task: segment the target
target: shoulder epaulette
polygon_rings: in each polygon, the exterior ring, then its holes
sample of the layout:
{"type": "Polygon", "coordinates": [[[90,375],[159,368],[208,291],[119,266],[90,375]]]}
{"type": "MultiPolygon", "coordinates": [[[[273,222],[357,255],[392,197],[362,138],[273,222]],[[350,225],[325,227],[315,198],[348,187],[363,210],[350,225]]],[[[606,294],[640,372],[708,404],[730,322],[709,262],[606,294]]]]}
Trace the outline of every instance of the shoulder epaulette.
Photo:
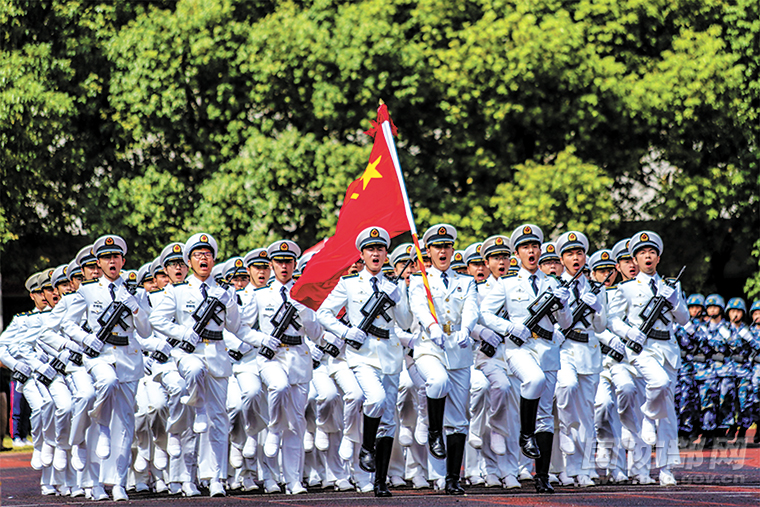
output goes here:
{"type": "Polygon", "coordinates": [[[255,289],[255,291],[258,291],[266,289],[270,287],[272,283],[270,280],[265,286],[258,288],[255,289]]]}
{"type": "Polygon", "coordinates": [[[613,285],[606,288],[607,292],[608,291],[610,290],[617,289],[617,285],[613,285]]]}
{"type": "Polygon", "coordinates": [[[23,312],[16,314],[16,316],[21,317],[28,316],[32,314],[34,312],[30,311],[26,311],[28,312],[23,312]]]}
{"type": "Polygon", "coordinates": [[[476,281],[476,285],[481,285],[486,283],[487,281],[487,279],[485,279],[479,282],[476,281]]]}
{"type": "Polygon", "coordinates": [[[620,282],[619,286],[620,285],[621,285],[632,282],[636,280],[637,279],[634,278],[620,282]]]}
{"type": "Polygon", "coordinates": [[[188,283],[187,281],[183,281],[183,282],[172,283],[172,286],[178,286],[187,285],[188,283]]]}
{"type": "Polygon", "coordinates": [[[355,273],[353,274],[345,275],[341,277],[343,279],[347,279],[354,278],[359,276],[359,273],[355,273]]]}
{"type": "Polygon", "coordinates": [[[96,279],[91,280],[84,281],[79,285],[87,285],[96,283],[100,280],[96,279]]]}
{"type": "Polygon", "coordinates": [[[412,276],[417,276],[421,277],[422,275],[422,273],[420,272],[419,272],[412,273],[412,276]]]}
{"type": "Polygon", "coordinates": [[[75,291],[69,291],[71,292],[64,293],[63,296],[64,297],[73,295],[77,292],[75,291]]]}
{"type": "Polygon", "coordinates": [[[163,288],[158,288],[148,292],[150,294],[154,294],[162,292],[166,289],[163,288]]]}
{"type": "Polygon", "coordinates": [[[509,272],[500,277],[500,279],[505,279],[515,277],[519,274],[516,272],[509,273],[509,272]]]}

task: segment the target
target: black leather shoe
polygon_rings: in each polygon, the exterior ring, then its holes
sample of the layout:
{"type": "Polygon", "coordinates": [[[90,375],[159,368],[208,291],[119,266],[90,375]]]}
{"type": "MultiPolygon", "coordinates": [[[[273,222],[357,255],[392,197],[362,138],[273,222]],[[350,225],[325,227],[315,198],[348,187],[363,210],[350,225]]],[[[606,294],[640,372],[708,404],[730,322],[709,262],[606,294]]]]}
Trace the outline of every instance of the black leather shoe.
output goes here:
{"type": "Polygon", "coordinates": [[[459,482],[459,477],[451,477],[447,476],[446,479],[445,492],[449,495],[465,495],[465,490],[461,486],[459,482]]]}
{"type": "Polygon", "coordinates": [[[443,438],[442,432],[436,431],[429,431],[428,438],[429,447],[431,454],[435,457],[439,459],[446,459],[446,450],[443,438]]]}
{"type": "Polygon", "coordinates": [[[366,472],[371,473],[375,472],[375,457],[374,452],[365,449],[363,445],[360,449],[359,462],[360,468],[366,472]]]}
{"type": "Polygon", "coordinates": [[[538,494],[552,494],[555,492],[549,481],[548,476],[543,476],[535,475],[535,482],[536,490],[538,494]]]}
{"type": "Polygon", "coordinates": [[[519,437],[519,442],[523,455],[531,459],[540,459],[540,454],[534,435],[524,435],[521,433],[519,437]]]}
{"type": "Polygon", "coordinates": [[[375,497],[392,497],[392,493],[388,488],[387,483],[384,481],[380,482],[376,481],[374,485],[374,493],[375,497]]]}

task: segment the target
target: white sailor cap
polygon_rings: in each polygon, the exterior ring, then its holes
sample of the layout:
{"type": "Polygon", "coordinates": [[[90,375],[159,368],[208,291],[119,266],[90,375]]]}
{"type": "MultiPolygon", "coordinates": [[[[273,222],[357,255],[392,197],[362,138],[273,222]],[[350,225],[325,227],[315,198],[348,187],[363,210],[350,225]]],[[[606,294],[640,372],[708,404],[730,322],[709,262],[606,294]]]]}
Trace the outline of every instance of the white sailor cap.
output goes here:
{"type": "Polygon", "coordinates": [[[391,265],[394,266],[399,262],[406,263],[410,258],[414,258],[416,254],[414,252],[414,245],[411,243],[403,243],[399,245],[391,252],[389,260],[391,265]]]}
{"type": "Polygon", "coordinates": [[[124,239],[116,235],[104,235],[97,239],[93,245],[92,251],[96,257],[99,257],[112,254],[119,254],[123,256],[127,255],[127,245],[124,239]]]}
{"type": "Polygon", "coordinates": [[[523,224],[515,229],[510,237],[511,241],[512,252],[516,252],[519,245],[529,242],[536,242],[540,244],[543,243],[544,236],[542,231],[538,226],[531,224],[523,224]]]}
{"type": "Polygon", "coordinates": [[[295,242],[287,240],[278,240],[270,245],[267,249],[267,254],[271,260],[277,260],[292,259],[295,261],[301,254],[301,250],[295,242]]]}
{"type": "Polygon", "coordinates": [[[515,272],[519,271],[521,267],[521,263],[520,259],[516,256],[512,256],[510,259],[510,264],[508,270],[508,272],[515,272]]]}
{"type": "Polygon", "coordinates": [[[160,257],[158,257],[151,262],[150,267],[150,273],[151,277],[155,277],[159,274],[165,274],[164,268],[161,263],[160,261],[160,257]]]}
{"type": "Polygon", "coordinates": [[[482,243],[481,254],[486,261],[490,256],[498,254],[505,254],[509,256],[511,252],[510,247],[510,242],[508,236],[499,235],[495,235],[488,238],[482,243]]]}
{"type": "Polygon", "coordinates": [[[650,231],[640,231],[631,237],[628,249],[631,256],[635,256],[635,254],[640,248],[651,247],[658,251],[658,255],[662,255],[663,249],[663,241],[657,233],[650,231]]]}
{"type": "Polygon", "coordinates": [[[53,289],[52,280],[52,276],[54,272],[55,268],[49,268],[40,272],[38,280],[39,286],[43,290],[47,288],[53,289]]]}
{"type": "Polygon", "coordinates": [[[183,253],[184,248],[184,244],[177,242],[173,242],[164,247],[161,252],[159,257],[160,263],[164,268],[170,262],[176,260],[182,261],[186,263],[183,253]]]}
{"type": "Polygon", "coordinates": [[[93,252],[93,245],[87,245],[81,249],[77,254],[75,259],[81,268],[82,267],[90,265],[97,265],[97,259],[93,252]]]}
{"type": "Polygon", "coordinates": [[[589,258],[589,263],[590,269],[595,270],[605,268],[611,268],[615,267],[616,262],[612,254],[612,251],[607,249],[595,251],[589,258]]]}
{"type": "Polygon", "coordinates": [[[394,267],[391,264],[387,256],[386,258],[383,265],[381,269],[382,273],[386,274],[387,276],[392,277],[395,273],[394,267]]]}
{"type": "Polygon", "coordinates": [[[189,238],[185,243],[183,251],[183,259],[186,265],[190,266],[190,257],[193,251],[200,248],[207,248],[211,250],[213,258],[216,259],[218,251],[218,246],[216,241],[209,233],[196,233],[189,238]]]}
{"type": "Polygon", "coordinates": [[[138,270],[137,275],[137,281],[138,287],[143,287],[145,282],[152,280],[154,276],[151,271],[151,267],[152,263],[151,262],[143,264],[138,270]]]}
{"type": "Polygon", "coordinates": [[[138,273],[134,270],[123,270],[120,274],[120,276],[125,283],[136,286],[137,284],[138,273]]]}
{"type": "Polygon", "coordinates": [[[390,237],[386,230],[380,227],[368,227],[361,231],[357,236],[355,242],[355,246],[360,252],[365,248],[372,246],[385,246],[386,250],[390,245],[390,237]]]}
{"type": "Polygon", "coordinates": [[[617,242],[612,249],[612,256],[617,263],[621,260],[630,259],[631,255],[628,249],[630,242],[630,238],[626,238],[617,242]]]}
{"type": "Polygon", "coordinates": [[[32,293],[40,291],[39,280],[39,273],[34,273],[26,279],[25,283],[25,287],[28,292],[32,293]]]}
{"type": "Polygon", "coordinates": [[[53,272],[51,276],[51,284],[54,289],[60,284],[69,281],[66,275],[68,264],[64,264],[56,267],[53,272]]]}
{"type": "Polygon", "coordinates": [[[316,252],[309,252],[301,256],[297,261],[296,265],[296,269],[301,275],[303,272],[310,259],[314,256],[316,252]]]}
{"type": "Polygon", "coordinates": [[[223,281],[224,277],[223,264],[216,264],[212,270],[211,275],[212,278],[218,283],[222,281],[223,281]]]}
{"type": "Polygon", "coordinates": [[[539,265],[544,262],[552,260],[561,260],[557,252],[556,244],[553,242],[546,242],[541,245],[541,254],[539,258],[539,265]]]}
{"type": "Polygon", "coordinates": [[[556,247],[560,256],[565,252],[569,250],[580,248],[582,249],[584,253],[587,253],[589,246],[589,241],[585,234],[577,231],[569,231],[562,234],[556,241],[556,247]]]}
{"type": "Polygon", "coordinates": [[[66,271],[67,278],[72,281],[75,276],[83,274],[81,268],[76,260],[72,260],[68,265],[66,271]]]}
{"type": "Polygon", "coordinates": [[[465,268],[468,266],[464,261],[464,251],[456,250],[452,258],[450,266],[452,269],[465,268]]]}
{"type": "Polygon", "coordinates": [[[244,263],[246,267],[250,267],[252,265],[260,265],[269,266],[269,257],[267,253],[267,249],[263,248],[258,248],[249,252],[244,258],[244,263]]]}
{"type": "Polygon", "coordinates": [[[483,242],[477,242],[468,246],[464,251],[464,262],[468,265],[472,262],[484,262],[484,259],[481,253],[482,252],[483,242]]]}
{"type": "Polygon", "coordinates": [[[239,275],[243,275],[248,276],[248,273],[245,267],[243,257],[232,257],[226,261],[223,265],[223,272],[225,280],[232,280],[232,278],[239,275]]]}
{"type": "Polygon", "coordinates": [[[457,237],[457,231],[452,225],[446,224],[437,224],[427,229],[423,237],[423,243],[428,247],[435,245],[453,245],[457,237]]]}

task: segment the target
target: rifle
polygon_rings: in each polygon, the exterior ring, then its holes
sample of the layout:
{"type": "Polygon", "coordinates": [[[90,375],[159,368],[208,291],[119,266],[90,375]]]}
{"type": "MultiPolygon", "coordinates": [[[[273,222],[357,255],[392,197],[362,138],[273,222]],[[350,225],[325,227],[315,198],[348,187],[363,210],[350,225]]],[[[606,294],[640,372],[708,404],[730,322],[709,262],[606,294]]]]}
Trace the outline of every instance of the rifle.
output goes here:
{"type": "MultiPolygon", "coordinates": [[[[643,322],[639,329],[647,336],[655,325],[658,320],[662,321],[666,326],[671,321],[663,314],[667,311],[672,309],[672,305],[663,297],[658,295],[652,297],[644,308],[639,314],[643,322]]],[[[636,353],[640,353],[644,345],[628,339],[626,345],[636,353]]],[[[674,280],[664,282],[671,287],[675,287],[686,267],[684,264],[677,276],[674,280]]]]}
{"type": "MultiPolygon", "coordinates": [[[[274,330],[270,335],[281,341],[286,331],[291,325],[297,330],[301,328],[300,324],[295,319],[298,314],[296,307],[288,301],[284,301],[269,321],[274,326],[274,330]]],[[[275,351],[267,347],[262,346],[259,351],[260,354],[271,360],[275,356],[275,351]]]]}
{"type": "MultiPolygon", "coordinates": [[[[390,333],[386,330],[375,327],[373,323],[380,315],[387,322],[391,322],[391,318],[387,312],[397,304],[384,291],[373,292],[361,309],[361,313],[364,317],[358,327],[362,331],[367,334],[372,334],[381,338],[388,338],[390,333]]],[[[395,278],[389,278],[389,281],[395,285],[412,260],[411,256],[395,278]]],[[[357,350],[361,349],[362,344],[352,340],[347,340],[345,342],[357,350]]]]}
{"type": "MultiPolygon", "coordinates": [[[[496,348],[492,346],[492,345],[485,341],[481,341],[480,347],[480,351],[484,353],[487,357],[492,358],[496,352],[496,348]]],[[[506,320],[508,316],[507,306],[505,302],[496,314],[497,316],[506,320]]]]}
{"type": "MultiPolygon", "coordinates": [[[[585,319],[591,312],[591,308],[586,303],[579,299],[572,315],[572,324],[567,329],[563,330],[564,334],[568,333],[577,323],[581,322],[584,326],[589,327],[590,323],[585,319]]],[[[590,292],[597,296],[610,278],[616,272],[613,268],[602,283],[592,282],[592,286],[590,292]]]]}
{"type": "MultiPolygon", "coordinates": [[[[539,327],[538,323],[547,315],[554,324],[555,320],[552,313],[562,308],[560,301],[553,293],[551,289],[548,289],[543,292],[529,305],[528,310],[530,315],[523,324],[532,332],[536,334],[539,327]]],[[[496,351],[495,348],[485,342],[481,342],[481,351],[489,357],[493,357],[496,351]]],[[[559,283],[561,287],[566,287],[576,280],[584,272],[580,268],[569,282],[559,279],[559,283]]],[[[518,347],[524,344],[523,340],[515,336],[510,334],[509,337],[518,347]]],[[[506,302],[501,313],[507,313],[506,302]]],[[[502,339],[506,337],[502,336],[502,339]]]]}
{"type": "MultiPolygon", "coordinates": [[[[218,299],[214,297],[206,297],[191,315],[196,322],[193,326],[193,331],[200,336],[206,328],[208,324],[212,321],[219,325],[223,324],[223,319],[218,315],[226,309],[224,304],[218,299]]],[[[195,349],[194,345],[184,341],[179,344],[180,349],[188,353],[193,353],[195,349]]],[[[219,285],[225,290],[229,288],[230,284],[220,280],[219,285]]]]}

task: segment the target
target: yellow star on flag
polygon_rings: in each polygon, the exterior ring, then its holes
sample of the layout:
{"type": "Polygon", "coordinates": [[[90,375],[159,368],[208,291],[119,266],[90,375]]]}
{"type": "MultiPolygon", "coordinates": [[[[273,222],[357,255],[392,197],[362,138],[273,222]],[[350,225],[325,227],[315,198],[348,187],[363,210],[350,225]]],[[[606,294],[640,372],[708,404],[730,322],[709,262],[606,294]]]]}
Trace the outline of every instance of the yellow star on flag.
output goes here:
{"type": "MultiPolygon", "coordinates": [[[[374,162],[370,162],[364,172],[360,179],[362,180],[363,185],[362,190],[366,189],[370,181],[375,178],[383,178],[382,174],[376,169],[382,158],[381,154],[374,162]]],[[[351,199],[356,199],[359,195],[358,193],[354,193],[351,195],[351,199]]]]}

